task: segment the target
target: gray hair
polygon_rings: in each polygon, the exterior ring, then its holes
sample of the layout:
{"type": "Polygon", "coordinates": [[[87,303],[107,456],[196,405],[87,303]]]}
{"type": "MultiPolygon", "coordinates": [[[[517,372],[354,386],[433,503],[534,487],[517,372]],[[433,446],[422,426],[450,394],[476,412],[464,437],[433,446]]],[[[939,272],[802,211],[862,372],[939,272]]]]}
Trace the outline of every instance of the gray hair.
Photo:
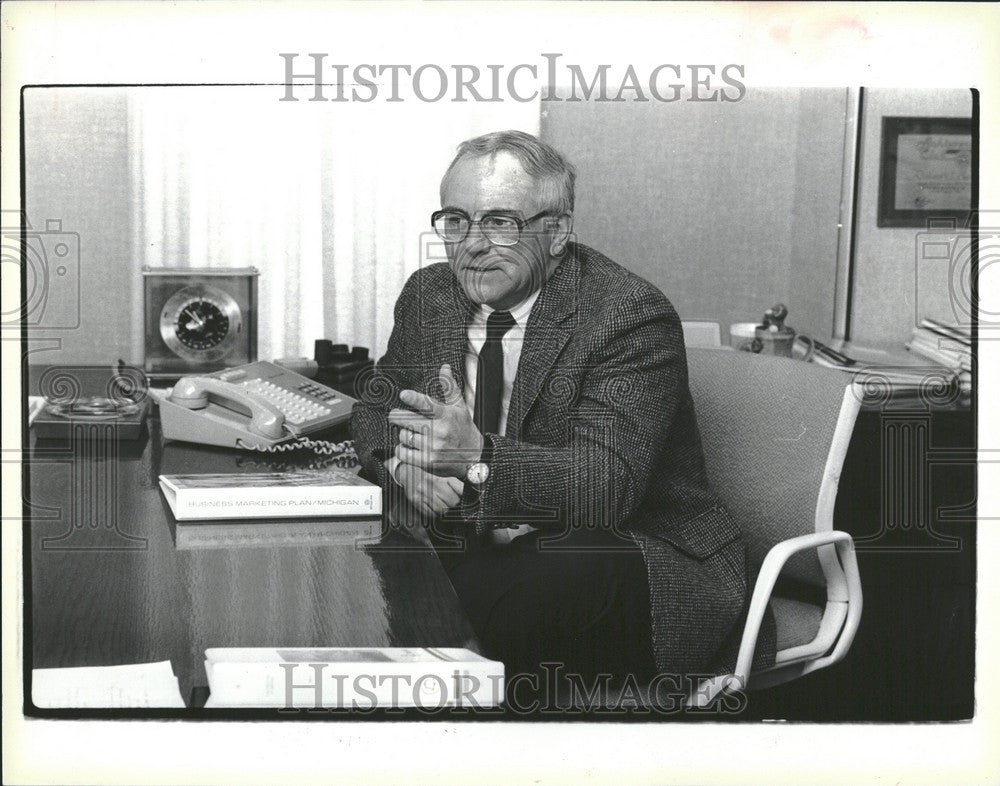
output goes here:
{"type": "Polygon", "coordinates": [[[508,152],[516,158],[527,173],[546,189],[546,207],[564,213],[572,213],[574,206],[576,169],[556,149],[527,133],[514,130],[508,130],[489,133],[466,141],[459,145],[456,155],[442,179],[441,187],[442,199],[445,186],[453,169],[460,160],[481,156],[493,156],[502,151],[508,152]]]}

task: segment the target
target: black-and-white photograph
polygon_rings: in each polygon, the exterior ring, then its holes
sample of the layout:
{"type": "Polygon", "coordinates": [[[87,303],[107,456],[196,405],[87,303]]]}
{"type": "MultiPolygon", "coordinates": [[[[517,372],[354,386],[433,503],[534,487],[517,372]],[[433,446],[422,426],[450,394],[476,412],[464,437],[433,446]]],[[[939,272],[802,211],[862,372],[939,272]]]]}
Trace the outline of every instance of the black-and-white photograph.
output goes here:
{"type": "Polygon", "coordinates": [[[1000,214],[980,199],[983,91],[976,85],[759,84],[743,61],[624,60],[595,65],[554,47],[529,62],[456,60],[451,54],[363,61],[273,41],[272,79],[43,81],[19,83],[20,202],[3,208],[4,342],[22,373],[19,403],[4,397],[4,424],[21,419],[19,520],[21,549],[19,665],[23,719],[61,724],[102,721],[243,727],[408,729],[507,728],[525,736],[567,723],[627,736],[642,724],[672,730],[827,724],[969,724],[977,718],[977,601],[979,489],[981,346],[1000,337],[997,320],[980,309],[980,272],[997,255],[1000,214]]]}

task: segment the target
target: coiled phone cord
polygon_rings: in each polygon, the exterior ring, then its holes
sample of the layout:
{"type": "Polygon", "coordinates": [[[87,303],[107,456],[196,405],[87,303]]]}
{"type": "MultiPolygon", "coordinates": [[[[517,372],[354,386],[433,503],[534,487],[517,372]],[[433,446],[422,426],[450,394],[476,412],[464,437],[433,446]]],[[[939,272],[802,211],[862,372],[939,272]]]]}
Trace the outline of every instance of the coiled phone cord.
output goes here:
{"type": "Polygon", "coordinates": [[[314,440],[307,437],[301,437],[294,441],[284,442],[269,446],[251,445],[238,441],[239,447],[245,449],[269,454],[288,453],[300,450],[309,450],[320,456],[326,457],[319,463],[323,466],[338,466],[346,468],[357,467],[360,463],[355,450],[353,440],[347,440],[337,443],[324,440],[314,440]]]}

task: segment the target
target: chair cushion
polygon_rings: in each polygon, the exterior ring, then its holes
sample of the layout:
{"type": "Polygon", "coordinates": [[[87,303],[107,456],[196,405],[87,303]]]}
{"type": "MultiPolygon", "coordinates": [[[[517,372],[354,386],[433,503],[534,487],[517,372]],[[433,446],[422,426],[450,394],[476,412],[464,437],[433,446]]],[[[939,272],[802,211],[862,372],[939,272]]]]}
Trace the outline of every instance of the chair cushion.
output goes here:
{"type": "Polygon", "coordinates": [[[779,651],[811,642],[818,633],[824,607],[801,600],[778,596],[773,596],[770,605],[775,618],[777,645],[779,651]]]}

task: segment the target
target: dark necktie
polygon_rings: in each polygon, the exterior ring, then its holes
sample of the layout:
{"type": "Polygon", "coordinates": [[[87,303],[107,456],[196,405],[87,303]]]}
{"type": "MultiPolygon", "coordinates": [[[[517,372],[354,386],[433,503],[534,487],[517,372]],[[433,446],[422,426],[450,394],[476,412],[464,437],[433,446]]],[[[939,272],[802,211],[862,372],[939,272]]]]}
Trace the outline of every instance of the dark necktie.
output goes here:
{"type": "Polygon", "coordinates": [[[499,429],[503,388],[503,359],[502,338],[516,323],[509,311],[494,311],[489,316],[487,322],[486,339],[479,355],[477,374],[474,413],[474,423],[481,433],[499,433],[499,429]]]}

